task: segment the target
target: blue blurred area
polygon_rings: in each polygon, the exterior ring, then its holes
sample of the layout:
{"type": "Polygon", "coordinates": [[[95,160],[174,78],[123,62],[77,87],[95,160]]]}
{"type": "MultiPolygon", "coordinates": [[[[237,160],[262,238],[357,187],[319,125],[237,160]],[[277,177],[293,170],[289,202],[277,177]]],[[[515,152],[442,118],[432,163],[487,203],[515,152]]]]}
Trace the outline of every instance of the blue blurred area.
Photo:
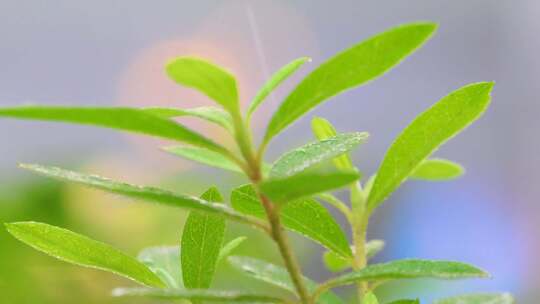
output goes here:
{"type": "MultiPolygon", "coordinates": [[[[371,236],[387,238],[389,247],[380,260],[408,257],[439,258],[465,260],[482,266],[494,275],[494,280],[431,285],[425,299],[462,291],[489,290],[508,290],[517,294],[519,302],[532,303],[540,295],[536,287],[540,268],[536,257],[539,253],[540,207],[537,202],[540,194],[540,161],[538,84],[540,80],[539,2],[533,0],[511,1],[470,0],[450,1],[419,0],[401,1],[338,1],[289,0],[116,1],[21,0],[0,2],[0,106],[25,103],[85,105],[157,105],[190,106],[209,103],[203,97],[176,86],[165,77],[161,67],[171,56],[193,54],[208,57],[230,68],[239,78],[243,102],[247,102],[270,73],[292,59],[307,55],[313,57],[313,62],[280,88],[256,116],[259,136],[263,131],[266,121],[287,91],[312,68],[336,52],[396,24],[419,20],[433,20],[440,24],[439,32],[428,44],[396,69],[373,83],[338,96],[298,122],[272,143],[268,154],[271,160],[290,148],[311,140],[309,121],[312,115],[325,116],[343,131],[354,130],[369,131],[373,137],[353,157],[366,173],[374,172],[392,140],[411,119],[452,90],[470,82],[496,80],[492,107],[478,123],[443,147],[436,155],[463,163],[469,172],[461,180],[447,183],[408,182],[378,211],[372,226],[371,236]]],[[[192,184],[187,173],[199,167],[162,154],[156,147],[162,143],[90,128],[0,119],[0,184],[14,183],[29,175],[16,169],[16,162],[38,162],[50,164],[83,163],[86,170],[106,175],[126,177],[135,182],[157,181],[174,175],[178,183],[192,184]]],[[[212,171],[202,171],[206,176],[200,179],[221,185],[230,185],[230,179],[212,171]]],[[[90,220],[71,215],[73,225],[91,224],[90,220]]],[[[7,206],[0,206],[0,220],[8,219],[7,206]]],[[[222,137],[214,129],[203,127],[211,135],[222,137]]],[[[411,285],[409,292],[413,295],[426,284],[417,288],[411,285]]],[[[2,190],[0,198],[6,198],[9,190],[2,190]]]]}

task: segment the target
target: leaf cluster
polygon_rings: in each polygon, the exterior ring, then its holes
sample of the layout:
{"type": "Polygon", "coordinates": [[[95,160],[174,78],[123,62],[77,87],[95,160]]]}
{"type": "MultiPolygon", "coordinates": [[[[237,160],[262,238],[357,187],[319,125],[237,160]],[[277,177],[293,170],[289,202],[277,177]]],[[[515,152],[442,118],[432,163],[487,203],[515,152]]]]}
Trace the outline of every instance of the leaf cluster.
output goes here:
{"type": "MultiPolygon", "coordinates": [[[[389,147],[377,171],[367,178],[353,163],[350,153],[369,139],[366,132],[339,133],[325,118],[314,117],[311,124],[315,140],[284,154],[273,162],[265,162],[265,152],[272,139],[320,104],[345,91],[365,84],[383,75],[421,47],[436,31],[434,23],[412,23],[391,28],[339,53],[311,71],[287,96],[272,116],[260,145],[254,144],[250,121],[253,113],[262,106],[274,89],[310,60],[304,57],[292,61],[279,70],[265,83],[244,112],[241,106],[236,79],[229,71],[201,58],[180,57],[170,61],[165,68],[168,76],[179,85],[197,90],[215,102],[216,106],[187,109],[173,108],[98,108],[28,106],[0,108],[0,116],[21,119],[44,120],[96,126],[157,137],[182,144],[161,148],[168,153],[206,165],[244,175],[247,182],[231,190],[230,202],[226,202],[217,188],[211,187],[199,197],[176,193],[155,187],[134,185],[96,176],[48,166],[21,164],[22,168],[50,177],[91,187],[139,200],[188,210],[189,214],[177,246],[146,247],[137,257],[132,257],[110,246],[68,230],[43,223],[21,222],[6,224],[7,230],[16,238],[40,251],[67,262],[108,271],[129,278],[143,286],[135,288],[118,288],[113,291],[114,296],[188,300],[193,303],[214,302],[333,304],[346,303],[330,289],[347,285],[355,285],[360,304],[379,304],[374,291],[381,285],[394,280],[422,278],[445,279],[486,278],[489,274],[473,265],[452,261],[407,259],[372,265],[369,260],[384,248],[384,240],[366,240],[369,218],[404,181],[411,179],[435,181],[451,180],[464,174],[464,168],[455,162],[431,156],[439,147],[479,118],[489,105],[493,83],[482,82],[466,85],[445,96],[411,122],[389,147]],[[242,236],[226,242],[227,221],[236,221],[262,231],[275,241],[285,266],[276,265],[250,257],[230,255],[246,238],[242,236]],[[322,260],[328,269],[340,274],[318,283],[303,275],[284,231],[297,233],[327,248],[322,260]],[[245,291],[225,291],[212,289],[212,282],[218,264],[225,260],[242,274],[290,292],[290,298],[245,291]],[[228,147],[185,126],[177,120],[187,116],[198,118],[222,127],[233,139],[234,147],[228,147]],[[337,208],[347,220],[352,233],[351,241],[325,205],[337,208]],[[343,202],[332,193],[340,188],[350,191],[350,202],[343,202]]],[[[439,304],[466,303],[513,303],[512,296],[504,294],[467,295],[440,300],[439,304]]],[[[413,299],[396,301],[391,303],[420,303],[413,299]]]]}

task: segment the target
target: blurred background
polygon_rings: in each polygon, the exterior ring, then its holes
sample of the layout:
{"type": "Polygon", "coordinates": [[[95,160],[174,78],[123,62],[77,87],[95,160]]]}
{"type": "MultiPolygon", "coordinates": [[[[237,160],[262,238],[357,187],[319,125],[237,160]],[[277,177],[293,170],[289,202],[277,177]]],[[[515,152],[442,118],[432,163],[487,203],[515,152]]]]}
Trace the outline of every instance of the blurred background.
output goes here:
{"type": "MultiPolygon", "coordinates": [[[[428,302],[435,298],[465,292],[502,290],[515,293],[519,303],[534,303],[538,297],[540,209],[537,199],[540,194],[540,150],[537,90],[540,79],[539,0],[499,1],[482,0],[456,1],[417,0],[401,1],[363,1],[263,0],[136,1],[0,0],[0,107],[26,103],[92,106],[166,106],[189,107],[212,104],[207,99],[168,80],[162,69],[167,60],[180,55],[195,55],[211,59],[233,71],[239,79],[242,99],[245,105],[271,73],[294,58],[307,55],[314,59],[280,88],[255,116],[259,138],[268,119],[281,100],[306,73],[338,51],[397,24],[428,19],[440,23],[439,32],[429,43],[390,73],[368,85],[346,93],[321,106],[288,129],[271,144],[267,161],[272,161],[281,153],[312,140],[308,122],[315,114],[329,119],[341,131],[370,131],[370,141],[353,154],[356,163],[367,173],[374,173],[392,139],[419,113],[454,89],[470,82],[496,80],[492,106],[482,119],[435,154],[459,162],[467,168],[467,174],[459,180],[444,183],[408,182],[375,214],[369,237],[387,239],[387,248],[377,261],[410,257],[465,260],[490,271],[494,279],[480,281],[440,282],[428,281],[398,282],[380,290],[383,300],[417,296],[428,302]]],[[[37,177],[16,168],[17,162],[33,162],[60,166],[143,184],[158,185],[198,196],[209,182],[218,185],[225,193],[244,181],[241,177],[207,168],[162,153],[157,148],[165,142],[93,128],[47,123],[0,120],[0,125],[0,221],[37,220],[64,227],[112,244],[133,255],[146,246],[178,243],[186,213],[181,211],[131,202],[115,196],[37,177]]],[[[0,287],[3,303],[146,303],[151,302],[109,298],[110,288],[130,283],[103,272],[83,269],[58,262],[19,243],[0,229],[0,287]]],[[[275,248],[256,232],[231,223],[226,237],[246,235],[250,238],[237,252],[280,262],[275,248]]],[[[303,238],[293,236],[307,274],[318,280],[328,277],[320,262],[322,249],[303,238]]],[[[244,279],[225,265],[220,265],[216,286],[236,286],[244,279]]],[[[185,123],[219,139],[224,135],[211,126],[189,120],[185,123]]],[[[252,289],[267,288],[262,284],[251,282],[241,284],[252,289]]]]}

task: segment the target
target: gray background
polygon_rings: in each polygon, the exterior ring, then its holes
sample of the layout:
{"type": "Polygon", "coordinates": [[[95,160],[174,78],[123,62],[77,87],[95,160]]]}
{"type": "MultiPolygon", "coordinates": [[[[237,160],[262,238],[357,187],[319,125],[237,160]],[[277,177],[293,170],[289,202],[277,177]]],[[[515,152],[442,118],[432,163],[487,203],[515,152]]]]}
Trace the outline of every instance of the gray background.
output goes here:
{"type": "MultiPolygon", "coordinates": [[[[0,1],[0,106],[27,103],[77,105],[147,105],[191,106],[211,103],[199,95],[176,86],[164,76],[162,68],[167,60],[177,55],[192,54],[210,58],[232,70],[239,78],[243,103],[247,102],[270,73],[298,56],[310,56],[314,60],[281,88],[257,115],[259,135],[263,132],[265,123],[280,100],[305,73],[336,52],[393,25],[418,20],[431,20],[441,24],[438,33],[430,42],[396,69],[373,83],[346,93],[321,106],[295,124],[276,139],[270,149],[269,160],[290,148],[310,140],[309,121],[314,114],[326,117],[341,130],[370,131],[371,140],[354,154],[356,162],[367,173],[373,173],[391,141],[414,116],[454,89],[471,82],[494,80],[496,84],[491,108],[479,122],[438,151],[436,155],[458,161],[467,168],[467,175],[458,181],[439,184],[409,182],[376,215],[371,234],[389,240],[388,250],[380,259],[411,257],[460,259],[477,264],[491,271],[495,279],[481,282],[434,284],[423,298],[428,299],[461,291],[490,290],[508,290],[517,294],[522,303],[533,303],[537,297],[539,232],[540,156],[537,132],[539,125],[537,96],[540,64],[537,58],[540,52],[539,27],[540,2],[531,0],[509,1],[478,0],[460,1],[299,1],[69,1],[0,1]]],[[[92,163],[98,173],[123,176],[106,163],[116,161],[130,168],[134,181],[145,181],[136,176],[164,177],[175,173],[182,180],[181,171],[194,165],[164,155],[154,148],[158,142],[98,129],[41,123],[0,120],[0,184],[27,174],[16,169],[16,162],[43,162],[57,165],[67,162],[92,163]]],[[[202,126],[208,134],[222,137],[215,129],[202,126]]],[[[220,183],[221,175],[208,175],[211,182],[220,183]]],[[[311,272],[320,275],[315,267],[311,272]]]]}

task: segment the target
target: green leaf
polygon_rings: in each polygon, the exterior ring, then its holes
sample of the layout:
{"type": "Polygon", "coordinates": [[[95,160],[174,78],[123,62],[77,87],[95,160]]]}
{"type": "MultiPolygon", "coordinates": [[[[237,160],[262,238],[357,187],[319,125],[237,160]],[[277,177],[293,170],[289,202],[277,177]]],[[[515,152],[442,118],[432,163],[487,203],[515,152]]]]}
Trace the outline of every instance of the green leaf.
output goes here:
{"type": "Polygon", "coordinates": [[[162,280],[162,281],[167,283],[167,287],[172,288],[178,288],[183,286],[183,282],[180,263],[180,251],[178,246],[158,246],[156,247],[149,247],[142,250],[138,255],[137,259],[144,264],[162,280]]]}
{"type": "Polygon", "coordinates": [[[232,133],[234,129],[232,118],[229,113],[219,108],[213,107],[200,107],[188,109],[153,107],[149,108],[142,108],[147,112],[156,115],[168,118],[173,118],[178,117],[189,116],[199,118],[218,125],[222,127],[232,133]]]}
{"type": "Polygon", "coordinates": [[[379,302],[377,298],[372,292],[368,292],[368,293],[364,295],[362,302],[364,304],[379,304],[379,302]]]}
{"type": "MultiPolygon", "coordinates": [[[[203,213],[192,211],[189,215],[185,224],[182,236],[181,245],[181,264],[185,287],[191,289],[205,289],[209,288],[213,278],[223,241],[225,229],[225,221],[223,217],[219,215],[203,213]]],[[[201,199],[210,202],[222,203],[223,199],[217,188],[212,187],[201,196],[201,199]]]]}
{"type": "MultiPolygon", "coordinates": [[[[179,246],[159,246],[155,247],[146,248],[139,253],[138,260],[143,263],[166,283],[169,288],[179,288],[183,286],[183,282],[181,264],[180,258],[181,259],[179,246]]],[[[239,237],[232,240],[223,246],[219,254],[218,263],[224,258],[230,255],[242,242],[246,240],[246,237],[239,237]]]]}
{"type": "Polygon", "coordinates": [[[512,295],[508,293],[494,293],[492,294],[477,294],[463,295],[435,301],[434,304],[514,304],[515,301],[512,295]]]}
{"type": "Polygon", "coordinates": [[[411,179],[428,180],[436,181],[443,180],[448,180],[457,178],[463,175],[465,170],[462,166],[454,162],[448,160],[442,159],[426,159],[411,173],[410,177],[411,179]]]}
{"type": "Polygon", "coordinates": [[[239,104],[237,86],[235,78],[230,73],[219,67],[209,62],[202,59],[190,57],[179,57],[168,63],[166,67],[166,71],[169,77],[179,84],[199,91],[207,96],[222,106],[233,115],[239,115],[239,104]]]}
{"type": "Polygon", "coordinates": [[[372,258],[373,257],[383,250],[385,246],[385,241],[381,240],[371,240],[366,243],[366,255],[368,259],[372,258]]]}
{"type": "Polygon", "coordinates": [[[223,259],[227,257],[242,243],[248,238],[246,237],[242,236],[234,239],[225,244],[222,248],[219,254],[218,261],[218,263],[222,261],[223,259]]]}
{"type": "Polygon", "coordinates": [[[270,296],[251,293],[231,291],[202,290],[166,289],[141,288],[117,288],[113,290],[113,296],[120,297],[147,297],[168,300],[182,300],[214,302],[254,303],[284,303],[284,300],[270,296]]]}
{"type": "Polygon", "coordinates": [[[91,125],[149,135],[153,136],[186,143],[197,146],[206,148],[226,155],[230,154],[225,148],[201,135],[173,121],[148,112],[144,109],[128,108],[69,107],[49,106],[23,106],[19,107],[0,108],[0,116],[22,119],[57,121],[87,125],[91,125]]]}
{"type": "Polygon", "coordinates": [[[185,146],[171,146],[162,148],[165,151],[174,155],[181,157],[185,159],[194,161],[205,165],[222,169],[238,173],[242,173],[242,171],[237,164],[232,161],[228,158],[220,154],[210,150],[202,148],[197,147],[185,146]]]}
{"type": "Polygon", "coordinates": [[[247,116],[250,117],[260,105],[267,96],[274,90],[285,80],[301,67],[305,63],[311,60],[311,59],[307,57],[303,57],[295,60],[282,67],[282,68],[272,75],[271,77],[263,86],[258,92],[252,101],[248,109],[247,116]]]}
{"type": "MultiPolygon", "coordinates": [[[[327,268],[331,271],[336,272],[340,272],[346,269],[351,267],[352,263],[351,258],[348,259],[341,256],[332,251],[326,251],[323,255],[323,260],[327,268]]],[[[385,245],[385,242],[381,240],[372,240],[367,242],[365,247],[366,251],[366,258],[370,259],[383,249],[385,245]]]]}
{"type": "Polygon", "coordinates": [[[78,265],[107,271],[130,279],[145,285],[153,287],[164,287],[163,282],[150,270],[146,266],[135,259],[104,243],[93,240],[89,238],[61,228],[42,223],[32,222],[18,222],[5,224],[7,231],[20,241],[44,253],[61,260],[78,265]]]}
{"type": "Polygon", "coordinates": [[[88,175],[58,168],[27,164],[22,164],[21,167],[46,176],[65,181],[76,183],[121,195],[135,199],[153,202],[169,206],[182,208],[214,214],[222,215],[229,219],[249,224],[261,229],[266,230],[266,224],[258,220],[241,214],[222,204],[213,204],[204,200],[195,197],[184,195],[153,187],[146,187],[133,185],[112,180],[94,175],[88,175]]]}
{"type": "Polygon", "coordinates": [[[420,260],[407,259],[405,260],[399,260],[381,264],[373,264],[361,270],[345,274],[336,278],[327,281],[325,285],[332,287],[351,284],[363,281],[383,281],[399,279],[427,278],[448,279],[483,278],[490,276],[486,272],[468,264],[458,262],[448,261],[420,260]]]}
{"type": "Polygon", "coordinates": [[[348,259],[344,258],[332,251],[326,251],[323,255],[323,261],[327,269],[333,272],[340,272],[351,267],[351,259],[348,259]]]}
{"type": "Polygon", "coordinates": [[[328,172],[314,171],[304,172],[284,178],[276,178],[266,180],[260,184],[260,188],[263,193],[271,199],[274,203],[281,204],[319,193],[336,189],[349,185],[359,179],[359,173],[355,171],[337,171],[333,170],[328,172]]]}
{"type": "MultiPolygon", "coordinates": [[[[313,240],[331,250],[344,257],[352,257],[352,253],[345,234],[339,225],[328,211],[328,210],[316,201],[310,198],[293,201],[283,206],[280,212],[280,216],[283,224],[286,228],[301,234],[313,240]]],[[[255,191],[251,185],[245,185],[238,188],[234,189],[231,195],[231,204],[233,208],[241,213],[257,217],[262,219],[266,218],[265,211],[255,191]]]]}
{"type": "Polygon", "coordinates": [[[449,94],[415,119],[396,139],[387,152],[381,164],[368,199],[368,207],[371,211],[377,207],[427,158],[440,146],[480,117],[489,104],[493,83],[483,82],[468,85],[449,94]]]}
{"type": "MultiPolygon", "coordinates": [[[[312,119],[311,126],[312,130],[316,138],[321,141],[331,138],[337,135],[336,129],[334,127],[327,119],[316,117],[312,119]]],[[[343,154],[333,159],[334,164],[338,169],[345,170],[349,169],[351,170],[355,169],[352,163],[350,156],[347,154],[343,154]]]]}
{"type": "Polygon", "coordinates": [[[382,75],[422,45],[435,31],[436,25],[432,23],[414,23],[396,27],[377,35],[338,54],[321,65],[312,72],[291,92],[272,117],[267,129],[264,142],[267,142],[297,119],[325,100],[346,90],[366,83],[382,75]]]}
{"type": "MultiPolygon", "coordinates": [[[[227,259],[233,267],[241,271],[247,275],[253,278],[267,283],[283,289],[292,293],[296,294],[296,290],[286,269],[264,261],[249,257],[232,256],[227,259]]],[[[320,296],[317,302],[319,304],[339,304],[344,302],[332,292],[326,292],[320,296]]],[[[305,285],[309,292],[312,292],[316,287],[316,283],[304,276],[305,285]]]]}
{"type": "Polygon", "coordinates": [[[355,132],[353,133],[345,133],[339,134],[330,138],[308,144],[299,148],[293,150],[280,157],[274,164],[270,172],[270,178],[285,178],[299,173],[322,162],[336,158],[338,156],[350,151],[365,141],[368,137],[367,133],[361,133],[355,132]]]}

